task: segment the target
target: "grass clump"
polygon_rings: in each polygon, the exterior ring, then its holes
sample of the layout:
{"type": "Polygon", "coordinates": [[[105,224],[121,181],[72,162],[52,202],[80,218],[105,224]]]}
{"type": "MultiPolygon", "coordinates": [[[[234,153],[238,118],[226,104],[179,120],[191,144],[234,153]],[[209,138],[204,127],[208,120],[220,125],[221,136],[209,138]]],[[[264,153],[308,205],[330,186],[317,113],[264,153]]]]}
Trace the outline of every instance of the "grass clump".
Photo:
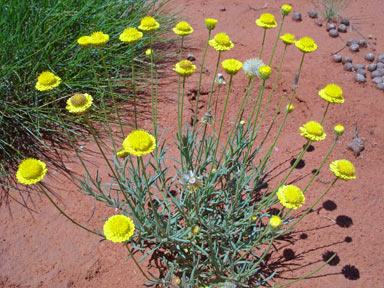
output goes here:
{"type": "Polygon", "coordinates": [[[336,19],[340,17],[340,13],[348,7],[350,2],[349,0],[321,0],[323,1],[318,1],[314,3],[316,7],[320,10],[320,15],[325,18],[327,22],[329,22],[334,19],[336,19]]]}

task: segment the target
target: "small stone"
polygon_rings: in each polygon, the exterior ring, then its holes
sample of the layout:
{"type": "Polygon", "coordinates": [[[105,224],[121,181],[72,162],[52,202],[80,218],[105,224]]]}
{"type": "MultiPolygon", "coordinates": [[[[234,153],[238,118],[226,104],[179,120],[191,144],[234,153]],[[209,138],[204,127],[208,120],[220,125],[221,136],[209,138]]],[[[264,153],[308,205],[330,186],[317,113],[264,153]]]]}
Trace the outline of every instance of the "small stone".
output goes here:
{"type": "Polygon", "coordinates": [[[383,83],[383,78],[381,77],[375,77],[375,79],[374,77],[372,81],[376,84],[383,83]]]}
{"type": "Polygon", "coordinates": [[[196,57],[191,53],[190,52],[187,56],[187,60],[191,61],[195,61],[196,59],[196,57]]]}
{"type": "Polygon", "coordinates": [[[382,70],[378,70],[380,69],[376,70],[372,72],[371,73],[371,78],[382,77],[383,75],[382,70]]]}
{"type": "Polygon", "coordinates": [[[365,78],[366,76],[366,71],[363,69],[356,69],[355,67],[355,70],[357,70],[357,73],[363,75],[365,78]]]}
{"type": "Polygon", "coordinates": [[[338,31],[344,33],[348,32],[347,31],[347,26],[343,24],[340,24],[338,28],[338,31]]]}
{"type": "Polygon", "coordinates": [[[359,45],[357,44],[352,44],[352,46],[351,44],[349,48],[350,50],[350,51],[354,52],[358,52],[359,50],[359,45]]]}
{"type": "Polygon", "coordinates": [[[368,65],[367,70],[370,72],[372,72],[376,70],[377,68],[377,64],[373,63],[372,63],[368,65]]]}
{"type": "Polygon", "coordinates": [[[328,31],[333,30],[331,29],[336,29],[336,25],[332,23],[328,23],[326,29],[328,31]]]}
{"type": "Polygon", "coordinates": [[[366,77],[365,79],[364,75],[360,74],[356,74],[355,77],[356,82],[361,83],[365,83],[366,81],[366,77]]]}
{"type": "Polygon", "coordinates": [[[226,8],[224,6],[220,8],[220,11],[226,11],[226,8]]]}
{"type": "Polygon", "coordinates": [[[348,62],[344,64],[344,70],[349,71],[353,71],[353,66],[351,62],[348,62]]]}
{"type": "Polygon", "coordinates": [[[358,44],[358,41],[354,39],[349,39],[347,42],[347,46],[351,46],[353,44],[358,44]]]}
{"type": "Polygon", "coordinates": [[[352,58],[347,56],[343,56],[345,57],[342,57],[342,63],[344,64],[349,62],[352,63],[352,58]]]}
{"type": "Polygon", "coordinates": [[[332,56],[334,62],[339,63],[342,61],[342,56],[337,54],[334,54],[333,57],[332,56]]]}
{"type": "Polygon", "coordinates": [[[370,34],[366,37],[369,39],[373,39],[374,38],[373,35],[370,34]]]}
{"type": "Polygon", "coordinates": [[[370,61],[370,62],[374,61],[375,57],[373,53],[367,53],[365,56],[365,60],[370,61]]]}
{"type": "Polygon", "coordinates": [[[318,16],[318,12],[315,10],[313,9],[309,11],[308,14],[310,18],[317,18],[318,16]]]}
{"type": "Polygon", "coordinates": [[[367,48],[368,46],[366,40],[362,39],[360,41],[359,39],[358,45],[362,48],[367,48]]]}
{"type": "Polygon", "coordinates": [[[378,62],[380,62],[384,63],[384,54],[380,54],[377,59],[378,62]]]}
{"type": "Polygon", "coordinates": [[[382,62],[378,62],[377,65],[377,69],[383,69],[384,67],[384,63],[382,62]]]}
{"type": "Polygon", "coordinates": [[[330,37],[335,38],[339,36],[339,34],[337,30],[335,29],[331,29],[329,32],[329,36],[332,36],[330,37]]]}
{"type": "Polygon", "coordinates": [[[301,22],[302,20],[302,16],[300,12],[294,12],[292,16],[292,19],[297,22],[301,22]]]}
{"type": "Polygon", "coordinates": [[[321,27],[323,24],[321,20],[317,19],[315,19],[314,22],[315,24],[321,27]]]}
{"type": "Polygon", "coordinates": [[[344,26],[349,26],[350,25],[350,21],[346,18],[342,18],[341,20],[341,24],[346,25],[344,26]]]}
{"type": "Polygon", "coordinates": [[[365,65],[361,64],[357,64],[354,66],[355,70],[361,69],[365,70],[365,65]]]}
{"type": "Polygon", "coordinates": [[[378,85],[377,83],[377,88],[381,90],[384,90],[384,83],[379,83],[378,85]]]}

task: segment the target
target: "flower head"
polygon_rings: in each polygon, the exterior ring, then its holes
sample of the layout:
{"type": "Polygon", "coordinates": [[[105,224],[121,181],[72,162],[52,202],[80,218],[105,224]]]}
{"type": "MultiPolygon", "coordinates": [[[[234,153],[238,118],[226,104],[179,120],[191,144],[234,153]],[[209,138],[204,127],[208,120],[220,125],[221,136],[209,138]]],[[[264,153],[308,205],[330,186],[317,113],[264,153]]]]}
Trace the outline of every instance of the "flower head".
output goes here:
{"type": "Polygon", "coordinates": [[[153,17],[147,16],[143,18],[142,18],[140,26],[138,28],[143,31],[150,32],[151,32],[159,28],[160,26],[160,25],[153,17]]]}
{"type": "Polygon", "coordinates": [[[326,135],[323,130],[323,126],[319,123],[315,121],[310,121],[308,122],[299,128],[300,132],[301,132],[300,135],[305,137],[307,140],[314,141],[319,141],[325,139],[326,135]]]}
{"type": "Polygon", "coordinates": [[[209,45],[215,49],[217,51],[228,51],[234,47],[234,45],[227,34],[223,33],[217,33],[213,39],[209,40],[209,45]]]}
{"type": "Polygon", "coordinates": [[[91,46],[90,39],[91,41],[91,37],[89,36],[83,36],[81,37],[80,37],[77,41],[79,45],[85,48],[89,47],[91,46]]]}
{"type": "Polygon", "coordinates": [[[252,59],[247,59],[243,64],[243,70],[248,78],[252,78],[259,77],[260,79],[260,74],[259,70],[261,66],[264,66],[264,64],[262,60],[258,58],[250,58],[252,59]]]}
{"type": "Polygon", "coordinates": [[[143,33],[139,31],[135,28],[127,28],[120,34],[119,39],[123,42],[130,44],[134,44],[136,43],[143,37],[143,33]]]}
{"type": "Polygon", "coordinates": [[[192,27],[187,22],[183,21],[182,21],[178,23],[175,28],[173,28],[174,33],[180,36],[185,36],[190,34],[194,31],[192,27]]]}
{"type": "Polygon", "coordinates": [[[308,37],[304,37],[299,40],[295,42],[296,47],[301,51],[304,53],[309,53],[315,51],[317,48],[317,46],[313,39],[308,37]]]}
{"type": "Polygon", "coordinates": [[[292,6],[288,5],[289,4],[284,4],[281,8],[281,13],[283,16],[287,16],[291,11],[292,10],[292,6]]]}
{"type": "Polygon", "coordinates": [[[215,121],[214,118],[210,112],[211,111],[206,112],[205,114],[201,120],[202,123],[206,125],[212,125],[214,122],[215,121]]]}
{"type": "Polygon", "coordinates": [[[202,177],[195,176],[197,175],[192,171],[189,171],[189,173],[183,175],[183,182],[187,187],[187,188],[193,192],[197,191],[196,190],[204,185],[202,178],[202,177]]]}
{"type": "Polygon", "coordinates": [[[294,35],[289,33],[285,33],[284,35],[279,38],[283,41],[283,43],[287,45],[291,45],[291,44],[295,43],[295,37],[294,35]]]}
{"type": "Polygon", "coordinates": [[[91,34],[89,42],[91,46],[97,47],[101,47],[105,45],[108,41],[109,39],[109,35],[104,33],[100,31],[99,31],[91,34]]]}
{"type": "Polygon", "coordinates": [[[294,110],[294,105],[293,104],[290,104],[286,105],[286,110],[289,114],[290,113],[294,110]]]}
{"type": "Polygon", "coordinates": [[[116,243],[120,242],[124,242],[128,240],[133,236],[135,228],[135,226],[132,220],[128,217],[124,215],[114,215],[109,218],[105,223],[103,227],[103,229],[106,239],[116,243]]]}
{"type": "Polygon", "coordinates": [[[241,69],[243,65],[242,62],[239,61],[235,59],[227,59],[222,62],[222,66],[225,71],[230,75],[235,75],[241,69]]]}
{"type": "Polygon", "coordinates": [[[282,223],[282,221],[280,217],[278,216],[273,216],[271,217],[270,217],[268,225],[273,229],[271,230],[277,230],[281,227],[282,223]]]}
{"type": "Polygon", "coordinates": [[[116,155],[120,158],[125,158],[127,157],[129,153],[123,148],[125,147],[123,147],[119,148],[116,152],[116,155]]]}
{"type": "Polygon", "coordinates": [[[48,71],[44,71],[39,75],[38,80],[35,86],[36,89],[40,91],[47,91],[52,90],[56,87],[61,83],[61,78],[48,71]]]}
{"type": "Polygon", "coordinates": [[[277,195],[282,205],[290,209],[296,209],[302,206],[303,203],[305,203],[305,197],[303,193],[297,186],[291,185],[282,185],[278,190],[277,195]]]}
{"type": "Polygon", "coordinates": [[[45,175],[47,171],[46,164],[43,162],[39,160],[33,158],[29,158],[24,160],[19,164],[18,169],[16,175],[18,182],[22,184],[29,185],[37,183],[41,181],[45,175]]]}
{"type": "Polygon", "coordinates": [[[274,15],[273,15],[269,13],[263,13],[265,14],[261,14],[260,18],[256,20],[256,25],[260,26],[259,27],[267,29],[272,28],[277,26],[277,23],[275,19],[274,15]]]}
{"type": "Polygon", "coordinates": [[[270,76],[272,72],[271,67],[267,65],[264,65],[259,68],[260,78],[264,80],[268,79],[270,76]]]}
{"type": "Polygon", "coordinates": [[[239,122],[241,126],[244,126],[246,122],[244,121],[246,120],[242,120],[239,122]]]}
{"type": "Polygon", "coordinates": [[[200,231],[200,227],[197,225],[195,225],[191,228],[191,232],[194,234],[198,234],[200,231]]]}
{"type": "Polygon", "coordinates": [[[154,52],[150,49],[147,49],[145,52],[145,54],[148,56],[152,56],[150,55],[154,52]]]}
{"type": "Polygon", "coordinates": [[[208,18],[204,20],[206,25],[206,28],[209,30],[213,30],[215,27],[218,21],[218,20],[212,18],[208,18]]]}
{"type": "Polygon", "coordinates": [[[336,160],[330,164],[330,169],[335,175],[337,177],[344,180],[349,180],[354,179],[356,178],[354,165],[349,161],[344,159],[340,160],[336,160]]]}
{"type": "Polygon", "coordinates": [[[71,113],[80,115],[88,111],[92,105],[93,101],[93,99],[91,95],[87,94],[75,94],[67,100],[67,104],[66,109],[71,113]]]}
{"type": "Polygon", "coordinates": [[[343,126],[339,124],[335,126],[334,127],[334,131],[335,135],[340,136],[342,136],[344,133],[344,126],[343,126]]]}
{"type": "Polygon", "coordinates": [[[226,83],[226,81],[223,75],[224,74],[218,73],[216,77],[215,82],[218,85],[225,85],[226,83]]]}
{"type": "Polygon", "coordinates": [[[332,84],[328,84],[325,88],[320,90],[318,93],[323,99],[331,103],[344,103],[344,99],[342,94],[342,90],[341,87],[335,84],[331,83],[332,84]]]}
{"type": "Polygon", "coordinates": [[[182,60],[176,64],[174,69],[173,70],[177,72],[180,76],[187,77],[192,75],[196,69],[196,67],[191,61],[187,60],[182,60]]]}
{"type": "Polygon", "coordinates": [[[143,130],[136,130],[132,132],[124,139],[123,144],[124,149],[129,153],[134,155],[139,156],[145,155],[151,153],[156,147],[156,141],[154,137],[150,134],[147,132],[143,130]]]}

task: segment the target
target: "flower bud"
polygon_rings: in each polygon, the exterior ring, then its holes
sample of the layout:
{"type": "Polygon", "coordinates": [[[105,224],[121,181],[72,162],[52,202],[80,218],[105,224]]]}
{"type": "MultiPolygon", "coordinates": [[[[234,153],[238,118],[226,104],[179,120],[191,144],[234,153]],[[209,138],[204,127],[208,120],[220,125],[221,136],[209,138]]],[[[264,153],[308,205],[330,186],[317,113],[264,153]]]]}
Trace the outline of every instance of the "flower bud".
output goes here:
{"type": "Polygon", "coordinates": [[[335,135],[340,136],[342,136],[344,133],[344,126],[343,126],[339,124],[334,127],[334,131],[335,135]]]}
{"type": "Polygon", "coordinates": [[[280,217],[278,216],[272,216],[269,221],[269,224],[268,225],[274,230],[278,230],[282,224],[282,221],[280,217]]]}
{"type": "Polygon", "coordinates": [[[271,67],[267,65],[264,65],[259,68],[260,76],[261,79],[265,80],[269,78],[272,72],[271,67]]]}
{"type": "Polygon", "coordinates": [[[292,6],[288,5],[289,4],[284,4],[281,8],[281,13],[283,16],[287,16],[291,11],[292,10],[292,6]]]}
{"type": "Polygon", "coordinates": [[[286,107],[286,111],[289,113],[293,111],[294,110],[294,106],[292,104],[288,104],[286,107]]]}

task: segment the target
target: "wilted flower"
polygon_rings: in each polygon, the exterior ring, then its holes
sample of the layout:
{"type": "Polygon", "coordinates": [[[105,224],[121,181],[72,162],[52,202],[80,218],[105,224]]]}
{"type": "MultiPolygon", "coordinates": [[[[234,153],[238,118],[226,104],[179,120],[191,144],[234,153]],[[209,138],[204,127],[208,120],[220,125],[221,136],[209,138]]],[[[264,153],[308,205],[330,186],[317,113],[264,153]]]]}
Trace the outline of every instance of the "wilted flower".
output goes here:
{"type": "Polygon", "coordinates": [[[259,77],[260,79],[260,73],[259,71],[260,67],[265,65],[261,59],[257,58],[250,58],[252,59],[247,59],[243,64],[243,70],[248,78],[252,78],[259,77]]]}
{"type": "Polygon", "coordinates": [[[211,113],[210,112],[209,110],[208,113],[207,111],[201,120],[202,123],[206,125],[212,125],[214,123],[214,119],[211,113]]]}
{"type": "Polygon", "coordinates": [[[223,75],[224,74],[218,73],[215,80],[215,83],[219,85],[225,85],[226,83],[225,79],[223,75]]]}
{"type": "Polygon", "coordinates": [[[183,182],[187,187],[189,189],[194,192],[199,188],[203,186],[204,183],[203,182],[202,177],[197,177],[193,171],[189,171],[189,173],[183,175],[183,182]]]}

